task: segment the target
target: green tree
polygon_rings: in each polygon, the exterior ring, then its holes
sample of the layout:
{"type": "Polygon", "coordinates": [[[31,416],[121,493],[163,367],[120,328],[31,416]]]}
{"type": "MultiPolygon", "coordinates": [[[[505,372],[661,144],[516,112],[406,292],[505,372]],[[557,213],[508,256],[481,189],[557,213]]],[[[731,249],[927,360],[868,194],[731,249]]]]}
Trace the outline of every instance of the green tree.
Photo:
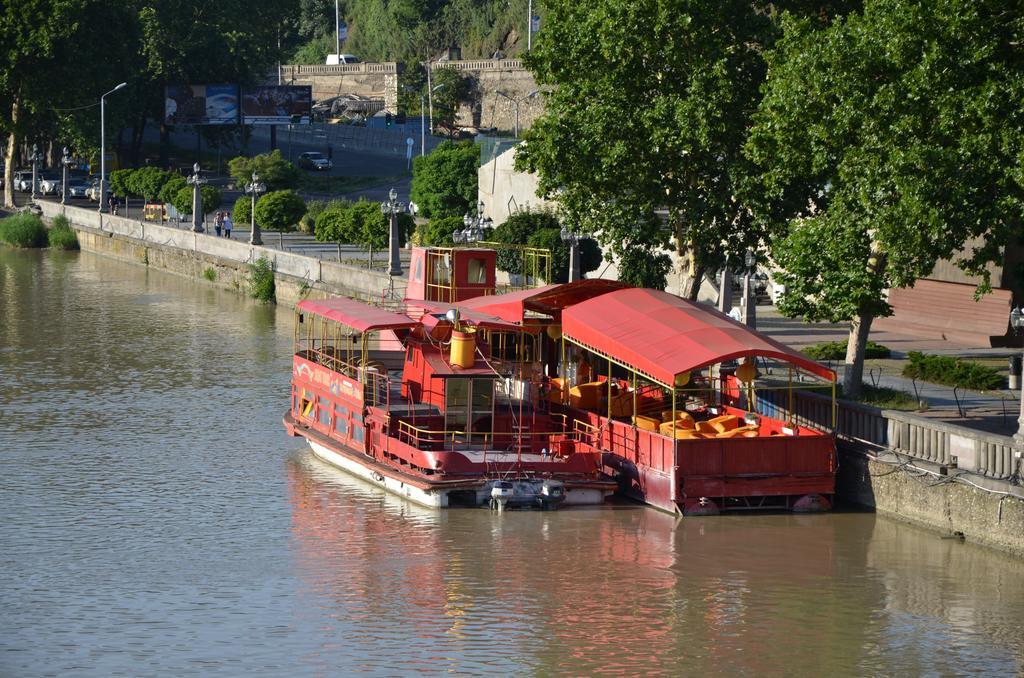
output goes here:
{"type": "Polygon", "coordinates": [[[317,241],[332,242],[342,244],[356,244],[358,237],[352,218],[350,206],[338,206],[325,209],[316,217],[314,234],[317,241]]]}
{"type": "Polygon", "coordinates": [[[154,167],[145,167],[134,171],[127,183],[133,194],[143,197],[149,203],[158,197],[162,188],[176,174],[154,167]]]}
{"type": "Polygon", "coordinates": [[[435,128],[440,128],[447,131],[450,135],[454,136],[456,129],[455,123],[458,112],[458,108],[461,103],[471,101],[473,96],[473,82],[458,70],[452,67],[435,68],[431,74],[431,86],[434,90],[432,97],[433,101],[433,121],[435,128]]]}
{"type": "Polygon", "coordinates": [[[295,230],[299,222],[305,213],[305,201],[292,190],[271,191],[260,197],[256,204],[255,217],[257,224],[265,230],[282,232],[295,230]]]}
{"type": "Polygon", "coordinates": [[[685,294],[694,299],[705,271],[720,267],[727,252],[742,252],[760,241],[745,205],[737,200],[737,182],[747,164],[741,150],[766,70],[761,52],[775,34],[767,11],[750,0],[687,0],[670,4],[655,0],[596,0],[587,4],[569,0],[548,0],[545,25],[526,60],[540,85],[549,87],[544,113],[527,132],[517,154],[516,168],[539,173],[539,194],[559,201],[569,222],[586,232],[594,233],[627,267],[640,260],[624,251],[637,247],[651,251],[674,249],[680,255],[683,274],[689,281],[685,294]],[[650,218],[660,207],[667,210],[667,220],[650,218]]]}
{"type": "Polygon", "coordinates": [[[478,171],[480,155],[479,146],[470,141],[455,143],[448,141],[439,145],[430,155],[414,158],[411,199],[418,204],[422,215],[428,218],[461,216],[475,206],[478,192],[478,171]]]}
{"type": "Polygon", "coordinates": [[[125,197],[136,194],[134,188],[134,181],[136,170],[132,169],[122,169],[111,172],[109,176],[109,191],[115,195],[125,197]]]}
{"type": "MultiPolygon", "coordinates": [[[[551,279],[547,282],[562,283],[568,282],[569,272],[570,246],[562,240],[560,228],[544,228],[536,231],[529,236],[527,244],[532,247],[548,250],[551,254],[551,279]]],[[[579,242],[580,254],[580,275],[584,276],[588,273],[599,268],[603,260],[602,252],[597,242],[591,238],[581,238],[579,242]]]]}
{"type": "Polygon", "coordinates": [[[281,190],[297,187],[300,173],[293,163],[282,157],[280,150],[276,149],[267,154],[260,154],[252,157],[240,156],[231,159],[228,164],[229,172],[240,190],[251,182],[252,173],[255,170],[260,178],[261,183],[265,183],[270,190],[281,190]]]}
{"type": "Polygon", "coordinates": [[[464,226],[462,217],[441,217],[432,219],[418,228],[420,235],[420,246],[450,247],[454,244],[453,235],[456,230],[462,230],[464,226]]]}
{"type": "Polygon", "coordinates": [[[161,189],[158,196],[160,201],[166,204],[174,204],[175,198],[180,191],[188,186],[186,179],[180,175],[172,173],[161,189]]]}
{"type": "Polygon", "coordinates": [[[884,292],[909,285],[930,272],[937,260],[952,257],[969,241],[973,242],[959,266],[984,278],[980,292],[989,285],[984,266],[1021,233],[1024,129],[1024,53],[1019,48],[1024,22],[1024,9],[998,0],[982,0],[967,4],[953,0],[918,1],[865,0],[863,9],[825,26],[788,15],[782,19],[783,38],[769,54],[770,76],[747,150],[757,167],[750,192],[758,218],[773,228],[772,256],[784,272],[778,278],[787,288],[780,307],[784,313],[809,319],[851,323],[844,372],[844,391],[856,395],[862,386],[864,350],[873,319],[892,313],[884,292]]]}
{"type": "MultiPolygon", "coordinates": [[[[209,214],[215,210],[220,206],[222,199],[222,194],[217,188],[207,185],[201,186],[202,207],[204,214],[209,214]]],[[[180,214],[191,214],[193,207],[193,186],[186,186],[178,191],[171,203],[180,214]]]]}

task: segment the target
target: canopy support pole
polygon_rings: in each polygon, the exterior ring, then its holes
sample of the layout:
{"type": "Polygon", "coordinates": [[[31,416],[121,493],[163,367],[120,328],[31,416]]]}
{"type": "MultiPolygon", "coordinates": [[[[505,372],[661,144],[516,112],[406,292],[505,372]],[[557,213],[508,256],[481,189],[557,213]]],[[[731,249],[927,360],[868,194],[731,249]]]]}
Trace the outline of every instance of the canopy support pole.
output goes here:
{"type": "Polygon", "coordinates": [[[634,370],[632,373],[632,391],[633,411],[633,415],[632,422],[634,427],[636,427],[637,408],[637,375],[634,370]]]}
{"type": "Polygon", "coordinates": [[[612,363],[610,359],[607,362],[607,375],[608,385],[607,406],[609,423],[612,418],[612,363]]]}

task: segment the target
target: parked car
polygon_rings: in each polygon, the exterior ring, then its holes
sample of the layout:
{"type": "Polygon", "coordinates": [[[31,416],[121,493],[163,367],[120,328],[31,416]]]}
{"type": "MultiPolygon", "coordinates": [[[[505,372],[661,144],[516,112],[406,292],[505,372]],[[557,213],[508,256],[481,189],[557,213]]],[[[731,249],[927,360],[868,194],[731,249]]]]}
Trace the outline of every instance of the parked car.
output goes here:
{"type": "Polygon", "coordinates": [[[320,152],[304,152],[298,156],[298,166],[304,169],[315,170],[328,170],[333,167],[333,163],[320,152]]]}
{"type": "Polygon", "coordinates": [[[38,177],[38,189],[41,194],[46,195],[55,195],[61,192],[62,179],[58,176],[50,173],[41,173],[38,177]]]}
{"type": "Polygon", "coordinates": [[[18,170],[13,176],[13,182],[14,190],[21,192],[28,192],[31,190],[32,176],[32,172],[29,170],[18,170]]]}
{"type": "Polygon", "coordinates": [[[67,191],[68,196],[74,198],[83,198],[87,197],[87,192],[93,183],[85,176],[80,176],[71,175],[68,182],[67,191]]]}

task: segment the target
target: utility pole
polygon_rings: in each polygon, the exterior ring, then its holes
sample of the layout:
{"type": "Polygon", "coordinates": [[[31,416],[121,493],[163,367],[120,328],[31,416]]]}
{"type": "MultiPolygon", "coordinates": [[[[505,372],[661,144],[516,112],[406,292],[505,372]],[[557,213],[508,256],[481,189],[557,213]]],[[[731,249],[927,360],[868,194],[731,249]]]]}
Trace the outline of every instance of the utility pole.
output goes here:
{"type": "Polygon", "coordinates": [[[335,0],[336,18],[336,51],[337,63],[340,64],[341,63],[340,58],[340,19],[339,0],[335,0]]]}
{"type": "Polygon", "coordinates": [[[532,35],[533,19],[532,4],[532,0],[528,0],[528,43],[527,47],[528,51],[532,48],[532,35]]]}

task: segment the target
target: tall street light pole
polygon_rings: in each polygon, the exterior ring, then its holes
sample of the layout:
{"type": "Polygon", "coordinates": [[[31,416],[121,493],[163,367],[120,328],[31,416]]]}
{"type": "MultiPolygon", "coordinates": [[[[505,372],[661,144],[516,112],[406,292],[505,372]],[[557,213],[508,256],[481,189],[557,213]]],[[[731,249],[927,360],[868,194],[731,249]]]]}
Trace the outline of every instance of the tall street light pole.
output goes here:
{"type": "Polygon", "coordinates": [[[99,194],[99,204],[98,211],[103,212],[106,201],[106,176],[105,153],[106,148],[105,143],[105,98],[111,94],[125,87],[127,83],[123,82],[101,96],[100,101],[101,124],[100,169],[99,194]]]}
{"type": "Polygon", "coordinates": [[[335,0],[336,18],[336,51],[337,63],[341,65],[340,52],[340,17],[339,0],[335,0]]]}
{"type": "Polygon", "coordinates": [[[204,231],[203,222],[203,210],[201,190],[201,186],[207,182],[201,176],[199,163],[198,162],[193,165],[194,174],[186,179],[186,183],[193,185],[193,201],[192,232],[200,233],[204,231]]]}
{"type": "Polygon", "coordinates": [[[515,113],[515,119],[514,136],[518,139],[520,126],[520,104],[533,97],[539,93],[539,90],[534,90],[523,97],[517,99],[506,93],[498,90],[496,93],[511,102],[514,107],[515,113]]]}
{"type": "Polygon", "coordinates": [[[568,282],[574,282],[582,278],[579,245],[580,239],[580,235],[563,225],[560,232],[560,239],[569,246],[569,261],[568,282]]]}
{"type": "Polygon", "coordinates": [[[251,183],[246,186],[245,191],[252,195],[250,219],[251,221],[251,232],[249,244],[256,246],[262,245],[261,235],[258,224],[255,219],[255,212],[258,195],[266,191],[266,185],[260,182],[258,174],[254,171],[251,177],[251,183]]]}
{"type": "MultiPolygon", "coordinates": [[[[428,96],[429,118],[429,127],[432,135],[434,134],[433,117],[432,96],[433,92],[443,89],[445,86],[444,82],[434,87],[430,85],[429,76],[428,79],[428,96]]],[[[428,77],[430,72],[428,69],[428,77]]]]}
{"type": "Polygon", "coordinates": [[[425,156],[425,125],[424,110],[425,98],[422,92],[420,96],[421,102],[420,110],[421,124],[421,157],[425,156]]]}

